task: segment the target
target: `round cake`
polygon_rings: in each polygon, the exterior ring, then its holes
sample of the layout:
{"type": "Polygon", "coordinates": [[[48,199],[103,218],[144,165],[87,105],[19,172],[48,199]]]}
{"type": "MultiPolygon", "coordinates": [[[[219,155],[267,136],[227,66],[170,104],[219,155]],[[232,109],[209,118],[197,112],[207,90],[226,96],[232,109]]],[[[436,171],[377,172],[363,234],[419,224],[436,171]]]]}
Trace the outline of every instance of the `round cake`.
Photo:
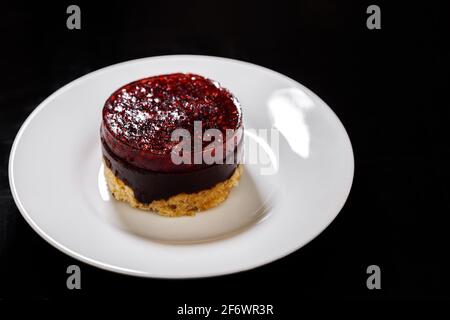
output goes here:
{"type": "Polygon", "coordinates": [[[118,89],[107,100],[102,111],[101,139],[106,181],[111,192],[116,199],[127,203],[136,208],[154,211],[162,215],[171,216],[192,215],[199,211],[208,209],[224,202],[233,187],[237,185],[242,171],[240,156],[243,142],[242,113],[241,108],[237,100],[229,91],[210,79],[195,74],[183,73],[176,73],[137,80],[118,89]],[[211,137],[210,131],[218,133],[211,137]],[[175,157],[184,161],[174,161],[175,157]],[[173,135],[177,132],[183,135],[173,135]]]}

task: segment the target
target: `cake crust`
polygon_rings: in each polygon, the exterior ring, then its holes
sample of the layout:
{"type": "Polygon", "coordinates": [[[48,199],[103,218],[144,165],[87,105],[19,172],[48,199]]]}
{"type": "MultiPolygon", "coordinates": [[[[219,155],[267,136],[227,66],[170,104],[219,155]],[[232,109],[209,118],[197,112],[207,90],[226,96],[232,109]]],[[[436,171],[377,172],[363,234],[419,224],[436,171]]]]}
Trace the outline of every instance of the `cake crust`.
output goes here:
{"type": "Polygon", "coordinates": [[[194,216],[197,212],[213,208],[226,200],[232,188],[237,186],[243,171],[243,165],[238,166],[230,178],[217,184],[212,188],[189,194],[182,193],[172,196],[167,199],[155,200],[147,204],[140,202],[135,198],[133,189],[128,186],[119,178],[114,174],[108,166],[104,165],[104,172],[107,184],[109,189],[116,200],[125,202],[134,207],[142,210],[153,211],[163,216],[171,217],[188,216],[194,216]]]}

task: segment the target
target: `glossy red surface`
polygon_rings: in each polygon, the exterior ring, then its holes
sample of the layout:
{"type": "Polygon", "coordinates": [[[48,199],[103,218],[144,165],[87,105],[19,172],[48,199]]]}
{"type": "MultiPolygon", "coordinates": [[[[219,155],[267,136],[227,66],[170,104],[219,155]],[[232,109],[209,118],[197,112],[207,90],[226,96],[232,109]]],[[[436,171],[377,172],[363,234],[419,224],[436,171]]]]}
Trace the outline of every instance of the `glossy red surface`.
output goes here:
{"type": "MultiPolygon", "coordinates": [[[[239,143],[242,136],[242,122],[241,109],[237,101],[229,91],[221,87],[215,82],[195,74],[176,73],[142,79],[123,86],[113,93],[106,102],[103,109],[103,117],[101,134],[105,142],[114,154],[140,168],[167,172],[188,170],[199,165],[176,165],[172,163],[170,156],[172,149],[178,142],[171,140],[171,135],[174,129],[187,129],[194,138],[194,121],[201,121],[203,134],[207,129],[219,129],[225,135],[227,129],[237,129],[235,143],[239,143]]],[[[204,142],[202,152],[210,142],[204,142]]]]}

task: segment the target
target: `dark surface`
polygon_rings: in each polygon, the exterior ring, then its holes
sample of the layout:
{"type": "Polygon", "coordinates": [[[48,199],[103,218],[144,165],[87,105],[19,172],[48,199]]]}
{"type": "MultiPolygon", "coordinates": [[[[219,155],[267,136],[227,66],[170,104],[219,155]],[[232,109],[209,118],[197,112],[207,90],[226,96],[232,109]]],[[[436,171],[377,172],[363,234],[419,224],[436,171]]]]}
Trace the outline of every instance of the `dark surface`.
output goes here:
{"type": "Polygon", "coordinates": [[[349,3],[328,1],[256,2],[196,2],[179,4],[150,2],[110,1],[102,5],[82,3],[82,30],[70,31],[65,27],[67,2],[45,7],[41,4],[8,4],[2,6],[0,22],[1,47],[0,192],[0,298],[28,297],[41,299],[94,298],[145,299],[146,307],[171,317],[180,304],[273,303],[279,316],[299,311],[305,299],[363,299],[450,298],[450,266],[446,259],[449,244],[448,227],[450,176],[448,168],[449,105],[448,100],[449,76],[447,64],[449,53],[445,48],[448,13],[439,3],[404,4],[381,4],[383,29],[374,31],[366,29],[366,9],[369,3],[349,3]],[[13,139],[23,121],[40,102],[61,86],[89,72],[114,63],[142,57],[181,53],[215,55],[249,61],[286,74],[311,89],[327,102],[340,118],[349,133],[355,153],[355,178],[350,197],[335,221],[318,237],[300,250],[278,261],[251,271],[211,279],[171,281],[134,278],[103,271],[72,259],[42,240],[22,218],[11,197],[7,174],[8,156],[13,139]],[[370,292],[366,287],[366,267],[372,264],[380,265],[382,272],[382,290],[370,292]],[[66,267],[76,263],[82,268],[82,290],[66,290],[66,267]]]}

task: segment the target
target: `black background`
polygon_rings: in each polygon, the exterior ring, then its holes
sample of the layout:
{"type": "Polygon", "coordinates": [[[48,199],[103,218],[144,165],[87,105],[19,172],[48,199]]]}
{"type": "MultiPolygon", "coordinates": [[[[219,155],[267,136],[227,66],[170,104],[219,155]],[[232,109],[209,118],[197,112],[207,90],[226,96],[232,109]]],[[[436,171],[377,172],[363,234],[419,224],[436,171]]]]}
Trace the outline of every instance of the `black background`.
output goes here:
{"type": "Polygon", "coordinates": [[[221,1],[157,2],[110,1],[102,3],[73,2],[81,6],[82,30],[66,29],[66,9],[70,2],[2,5],[0,16],[0,92],[0,298],[72,299],[93,298],[145,299],[148,306],[168,317],[175,315],[176,307],[185,303],[206,305],[263,303],[274,304],[277,315],[284,316],[295,310],[307,299],[387,299],[450,298],[450,269],[447,260],[449,239],[448,232],[449,197],[448,140],[449,105],[445,95],[449,89],[448,50],[444,45],[448,41],[446,9],[439,3],[373,3],[381,6],[382,30],[366,29],[366,8],[372,2],[306,1],[247,2],[221,1]],[[355,152],[355,175],[352,190],[345,206],[334,222],[318,237],[300,250],[280,260],[254,270],[226,276],[195,280],[159,280],[135,278],[103,271],[70,258],[48,244],[27,225],[15,205],[9,189],[7,168],[10,149],[19,127],[35,107],[54,91],[78,77],[105,66],[136,58],[167,54],[199,54],[221,56],[252,62],[283,73],[310,88],[328,103],[339,117],[348,131],[355,152]],[[82,289],[70,291],[66,288],[66,267],[76,263],[82,268],[82,289]],[[372,264],[380,265],[382,273],[382,290],[368,290],[366,286],[366,267],[372,264]]]}

